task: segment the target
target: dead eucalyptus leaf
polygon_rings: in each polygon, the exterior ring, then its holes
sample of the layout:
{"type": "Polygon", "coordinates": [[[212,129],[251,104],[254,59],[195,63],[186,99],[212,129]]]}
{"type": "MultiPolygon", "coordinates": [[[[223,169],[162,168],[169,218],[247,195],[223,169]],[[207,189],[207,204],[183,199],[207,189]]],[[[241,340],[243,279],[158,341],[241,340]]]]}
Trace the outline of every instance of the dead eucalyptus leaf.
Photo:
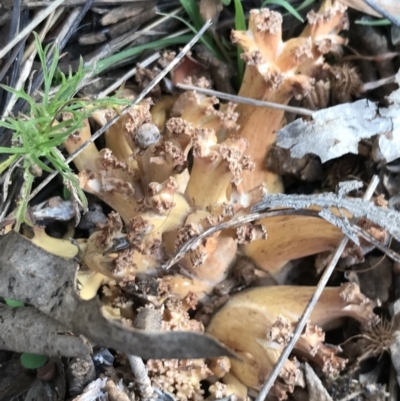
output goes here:
{"type": "MultiPolygon", "coordinates": [[[[339,0],[344,4],[350,7],[370,15],[378,17],[382,16],[370,7],[362,0],[339,0]]],[[[397,0],[375,0],[376,4],[382,7],[388,12],[394,16],[400,16],[400,2],[397,0]]]]}
{"type": "Polygon", "coordinates": [[[50,356],[63,356],[67,357],[82,356],[86,355],[92,352],[92,348],[84,338],[71,335],[66,327],[57,321],[45,315],[34,307],[25,307],[13,308],[0,304],[0,349],[18,352],[26,352],[36,354],[44,354],[50,356]]]}
{"type": "MultiPolygon", "coordinates": [[[[291,157],[300,158],[311,153],[320,157],[323,163],[348,153],[358,154],[358,145],[361,140],[376,136],[372,156],[375,161],[384,161],[388,163],[400,157],[400,89],[396,89],[389,97],[391,104],[388,108],[379,108],[376,104],[365,99],[332,107],[315,112],[312,116],[313,120],[308,122],[301,119],[296,120],[279,131],[277,137],[277,146],[286,149],[290,149],[291,157]]],[[[400,71],[396,76],[396,82],[400,85],[400,71]]]]}
{"type": "Polygon", "coordinates": [[[82,301],[75,290],[76,263],[48,253],[17,233],[12,231],[0,238],[0,275],[2,279],[0,283],[0,296],[7,298],[19,300],[34,306],[41,312],[57,321],[74,333],[83,335],[97,345],[113,348],[125,353],[138,355],[145,359],[192,359],[234,354],[212,337],[192,332],[154,332],[130,329],[120,324],[109,321],[103,316],[100,310],[100,304],[97,298],[87,301],[82,301]]]}
{"type": "Polygon", "coordinates": [[[312,121],[305,121],[300,118],[278,131],[277,145],[285,149],[290,149],[291,157],[300,158],[311,153],[319,156],[323,164],[329,160],[337,158],[348,153],[358,154],[358,143],[362,140],[377,135],[383,134],[392,130],[392,123],[389,118],[380,117],[377,105],[367,100],[360,100],[353,103],[347,103],[321,110],[314,113],[312,121]]]}

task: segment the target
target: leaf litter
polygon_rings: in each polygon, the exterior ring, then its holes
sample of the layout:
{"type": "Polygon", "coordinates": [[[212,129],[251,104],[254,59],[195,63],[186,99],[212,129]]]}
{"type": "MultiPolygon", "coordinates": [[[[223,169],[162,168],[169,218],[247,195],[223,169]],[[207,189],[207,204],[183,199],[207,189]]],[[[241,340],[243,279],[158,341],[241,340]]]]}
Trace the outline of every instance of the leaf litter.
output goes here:
{"type": "MultiPolygon", "coordinates": [[[[346,378],[357,384],[354,398],[375,390],[386,395],[384,386],[375,385],[377,374],[358,375],[349,351],[324,343],[324,331],[341,327],[346,339],[351,326],[339,318],[346,315],[361,322],[356,330],[366,343],[363,355],[376,355],[391,348],[394,325],[381,323],[372,310],[375,305],[391,306],[392,279],[373,287],[380,274],[390,275],[398,261],[399,213],[379,195],[370,202],[362,201],[362,180],[349,182],[350,172],[340,179],[336,194],[324,188],[314,195],[300,195],[321,190],[317,184],[305,189],[296,180],[322,176],[329,162],[351,153],[362,156],[360,148],[369,149],[368,157],[381,168],[398,157],[397,139],[399,90],[391,92],[389,107],[381,107],[367,99],[310,112],[301,107],[280,105],[280,109],[274,109],[276,98],[286,105],[293,95],[297,100],[309,92],[316,64],[328,51],[338,55],[347,40],[337,34],[347,24],[340,20],[345,8],[338,3],[322,18],[312,10],[304,36],[284,43],[280,35],[280,15],[269,10],[250,12],[249,31],[243,30],[244,14],[236,2],[236,32],[231,36],[240,47],[237,69],[247,68],[240,94],[273,108],[258,108],[246,101],[238,105],[220,103],[193,88],[214,85],[232,93],[231,73],[226,63],[234,52],[224,52],[217,25],[203,37],[207,52],[199,50],[185,57],[172,74],[173,83],[178,76],[190,92],[178,94],[166,80],[155,88],[145,86],[159,74],[158,67],[125,72],[120,78],[135,75],[139,86],[122,90],[130,100],[144,89],[151,92],[154,108],[143,102],[121,112],[115,109],[92,114],[85,130],[70,137],[76,149],[67,149],[75,163],[82,189],[93,194],[96,215],[74,228],[72,218],[80,215],[75,204],[55,198],[28,209],[38,227],[22,227],[22,237],[12,231],[0,238],[0,297],[25,301],[26,307],[1,306],[0,314],[7,329],[0,337],[4,350],[52,355],[59,364],[54,377],[42,370],[24,399],[73,396],[82,401],[95,398],[124,401],[134,396],[143,401],[154,398],[183,401],[255,397],[274,372],[279,376],[271,390],[272,396],[281,399],[300,387],[308,399],[351,399],[351,388],[341,396],[333,396],[335,385],[346,378]],[[283,349],[292,344],[298,318],[315,290],[312,285],[320,272],[312,267],[311,256],[317,254],[315,265],[325,266],[344,235],[350,239],[325,291],[295,349],[295,355],[286,355],[282,374],[274,363],[283,349]],[[292,164],[295,185],[285,182],[289,194],[281,194],[283,177],[264,169],[264,152],[274,141],[278,130],[278,145],[290,150],[292,157],[303,157],[311,148],[324,164],[317,173],[295,174],[300,165],[312,171],[317,163],[292,164]],[[69,389],[47,382],[47,376],[65,380],[60,356],[72,357],[66,364],[69,389]],[[283,111],[311,117],[311,121],[298,120],[282,129],[283,111]],[[154,141],[139,141],[145,127],[161,133],[154,141]],[[327,33],[319,29],[334,16],[328,40],[320,39],[327,33]],[[332,386],[329,377],[337,375],[347,362],[349,367],[332,386]],[[268,31],[268,46],[253,52],[265,39],[263,30],[268,31]],[[81,373],[95,367],[101,378],[81,373]],[[247,263],[239,269],[235,264],[237,254],[247,263]],[[252,339],[261,320],[267,326],[252,339]],[[104,143],[92,143],[105,130],[104,143]],[[91,145],[84,150],[78,147],[89,139],[91,145]],[[262,128],[266,139],[253,136],[262,128]],[[342,323],[325,321],[333,315],[342,323]],[[224,311],[237,310],[227,319],[224,311]],[[276,283],[296,285],[288,289],[276,283]],[[252,314],[264,317],[252,321],[252,314]],[[116,211],[105,217],[110,207],[116,211]],[[105,351],[106,358],[95,357],[105,351]],[[245,297],[238,310],[237,302],[245,297]],[[253,306],[251,314],[244,308],[253,306]],[[279,299],[280,309],[273,306],[279,299]],[[48,253],[61,253],[63,258],[48,253]]],[[[135,24],[155,18],[154,11],[128,5],[109,10],[96,6],[90,12],[109,19],[110,28],[87,32],[79,38],[80,46],[106,44],[105,53],[119,45],[115,35],[137,28],[135,24]]],[[[197,30],[203,25],[198,12],[216,20],[226,18],[228,1],[201,1],[200,8],[192,1],[181,1],[197,30]]],[[[334,79],[340,80],[341,72],[352,79],[357,75],[353,67],[323,65],[331,76],[332,99],[343,101],[380,85],[347,82],[348,95],[334,93],[334,79]]],[[[381,182],[390,194],[396,193],[395,164],[381,182]]],[[[2,223],[8,232],[13,222],[11,214],[2,223]]],[[[163,68],[173,59],[168,56],[158,64],[163,68]]],[[[364,170],[367,182],[376,171],[364,170]]],[[[98,93],[95,84],[85,93],[98,93]]],[[[43,187],[50,174],[35,190],[35,194],[43,187]]],[[[7,187],[16,164],[5,181],[7,187]]],[[[68,61],[59,66],[65,71],[68,61]]],[[[150,34],[157,35],[154,25],[150,34]]]]}

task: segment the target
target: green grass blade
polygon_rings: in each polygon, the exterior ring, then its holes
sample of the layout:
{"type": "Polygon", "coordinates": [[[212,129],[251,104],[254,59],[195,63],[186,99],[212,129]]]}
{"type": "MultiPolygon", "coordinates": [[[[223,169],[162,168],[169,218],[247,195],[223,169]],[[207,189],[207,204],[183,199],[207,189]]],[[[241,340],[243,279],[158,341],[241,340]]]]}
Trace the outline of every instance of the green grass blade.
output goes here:
{"type": "Polygon", "coordinates": [[[266,0],[262,5],[263,8],[266,5],[272,5],[270,4],[278,5],[284,8],[291,14],[296,18],[302,22],[304,22],[303,18],[301,16],[296,10],[288,1],[284,0],[266,0]]]}
{"type": "Polygon", "coordinates": [[[19,203],[17,208],[15,218],[16,216],[15,231],[19,232],[22,223],[27,221],[26,217],[26,213],[28,205],[29,199],[29,195],[30,195],[34,179],[33,175],[29,172],[29,168],[25,168],[24,175],[24,182],[22,186],[19,199],[19,203]]]}
{"type": "MultiPolygon", "coordinates": [[[[247,29],[246,26],[246,22],[243,8],[240,0],[234,0],[235,10],[235,29],[244,31],[247,29]]],[[[237,62],[238,74],[240,82],[241,83],[243,79],[244,71],[245,67],[244,60],[240,57],[243,52],[243,51],[238,45],[237,48],[237,62]]]]}
{"type": "Polygon", "coordinates": [[[22,147],[0,147],[0,154],[15,154],[13,155],[22,154],[26,154],[28,150],[22,147]]]}
{"type": "Polygon", "coordinates": [[[204,24],[203,18],[201,16],[200,11],[198,6],[194,0],[180,0],[180,2],[182,6],[185,10],[195,27],[197,31],[194,32],[197,32],[204,24]]]}
{"type": "Polygon", "coordinates": [[[11,156],[7,158],[7,159],[0,163],[0,174],[1,174],[10,166],[15,162],[16,162],[19,156],[15,154],[11,156]]]}
{"type": "Polygon", "coordinates": [[[32,154],[31,153],[30,157],[34,164],[35,164],[40,167],[43,171],[45,171],[49,173],[52,173],[53,171],[50,167],[41,161],[36,155],[32,154]]]}
{"type": "Polygon", "coordinates": [[[300,11],[314,3],[317,0],[304,0],[306,1],[302,1],[304,2],[295,9],[298,11],[300,11]]]}
{"type": "Polygon", "coordinates": [[[384,26],[389,25],[392,23],[387,19],[377,19],[379,20],[370,21],[356,20],[355,23],[360,25],[371,26],[384,26]]]}
{"type": "Polygon", "coordinates": [[[15,130],[15,125],[14,125],[12,120],[9,122],[5,121],[1,121],[0,119],[0,127],[2,127],[6,129],[15,130]]]}
{"type": "Polygon", "coordinates": [[[137,56],[146,50],[152,50],[169,46],[174,45],[186,44],[188,42],[193,38],[193,35],[182,35],[182,36],[171,38],[165,38],[129,49],[123,51],[102,60],[98,61],[95,67],[95,73],[98,74],[113,65],[117,63],[125,60],[131,57],[137,56]]]}
{"type": "Polygon", "coordinates": [[[34,111],[37,109],[36,104],[33,98],[28,95],[24,90],[15,90],[14,88],[4,85],[1,84],[0,87],[9,92],[13,94],[19,99],[19,98],[24,99],[28,103],[31,108],[31,112],[32,110],[34,111]]]}

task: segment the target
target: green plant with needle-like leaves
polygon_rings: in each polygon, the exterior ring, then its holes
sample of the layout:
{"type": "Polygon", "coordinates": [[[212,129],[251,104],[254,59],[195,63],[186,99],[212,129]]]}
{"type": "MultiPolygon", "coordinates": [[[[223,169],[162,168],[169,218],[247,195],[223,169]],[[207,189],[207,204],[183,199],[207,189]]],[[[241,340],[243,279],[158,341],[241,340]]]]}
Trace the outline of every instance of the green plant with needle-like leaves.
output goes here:
{"type": "Polygon", "coordinates": [[[13,131],[11,147],[0,147],[0,152],[10,156],[0,164],[0,174],[17,162],[23,170],[24,182],[21,192],[15,217],[16,219],[15,229],[18,231],[22,222],[30,223],[27,213],[28,200],[35,177],[40,176],[43,171],[49,172],[58,171],[75,200],[79,202],[85,211],[87,202],[84,192],[80,188],[78,179],[73,173],[58,148],[69,136],[82,128],[84,120],[90,116],[95,109],[117,106],[122,104],[127,105],[130,101],[112,97],[94,100],[75,97],[84,77],[88,72],[83,66],[82,58],[77,73],[65,75],[57,69],[59,58],[59,49],[57,45],[47,46],[44,50],[38,37],[35,33],[35,40],[44,78],[42,94],[35,95],[41,99],[38,101],[23,89],[18,90],[5,86],[1,87],[14,94],[17,98],[24,99],[29,107],[27,114],[20,113],[16,116],[10,116],[0,121],[0,126],[13,131]],[[60,84],[52,94],[52,87],[56,81],[60,84]],[[52,61],[48,64],[48,60],[52,57],[52,61]]]}

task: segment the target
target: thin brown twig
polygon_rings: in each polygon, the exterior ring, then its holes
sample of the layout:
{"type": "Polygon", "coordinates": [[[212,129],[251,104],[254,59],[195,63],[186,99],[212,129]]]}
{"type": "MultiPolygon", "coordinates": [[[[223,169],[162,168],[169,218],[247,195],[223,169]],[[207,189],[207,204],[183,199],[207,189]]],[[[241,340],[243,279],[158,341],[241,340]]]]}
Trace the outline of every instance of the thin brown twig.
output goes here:
{"type": "Polygon", "coordinates": [[[388,247],[382,244],[378,241],[369,233],[360,227],[356,225],[353,225],[352,227],[356,233],[373,245],[391,259],[397,262],[400,262],[399,258],[399,254],[398,254],[394,251],[388,247]]]}
{"type": "MultiPolygon", "coordinates": [[[[349,240],[348,237],[344,237],[333,255],[329,264],[322,275],[313,295],[307,305],[292,335],[291,339],[284,349],[257,397],[255,401],[264,401],[280,373],[284,364],[292,352],[294,347],[301,335],[316,305],[334,270],[339,259],[349,240]]],[[[373,194],[379,182],[379,177],[374,175],[364,195],[363,199],[368,200],[373,194]]]]}
{"type": "Polygon", "coordinates": [[[278,103],[263,101],[245,97],[233,95],[213,90],[190,85],[182,84],[178,84],[177,87],[181,89],[188,90],[192,90],[203,94],[238,103],[248,104],[256,106],[273,108],[275,109],[284,110],[284,111],[307,116],[311,116],[316,112],[304,108],[289,106],[278,103]]]}
{"type": "Polygon", "coordinates": [[[114,91],[119,87],[131,77],[136,74],[137,70],[137,68],[144,68],[146,67],[155,61],[161,56],[159,52],[157,52],[152,55],[141,62],[136,66],[132,69],[127,72],[119,78],[111,85],[99,93],[96,97],[96,98],[100,99],[105,97],[107,96],[114,91]]]}

